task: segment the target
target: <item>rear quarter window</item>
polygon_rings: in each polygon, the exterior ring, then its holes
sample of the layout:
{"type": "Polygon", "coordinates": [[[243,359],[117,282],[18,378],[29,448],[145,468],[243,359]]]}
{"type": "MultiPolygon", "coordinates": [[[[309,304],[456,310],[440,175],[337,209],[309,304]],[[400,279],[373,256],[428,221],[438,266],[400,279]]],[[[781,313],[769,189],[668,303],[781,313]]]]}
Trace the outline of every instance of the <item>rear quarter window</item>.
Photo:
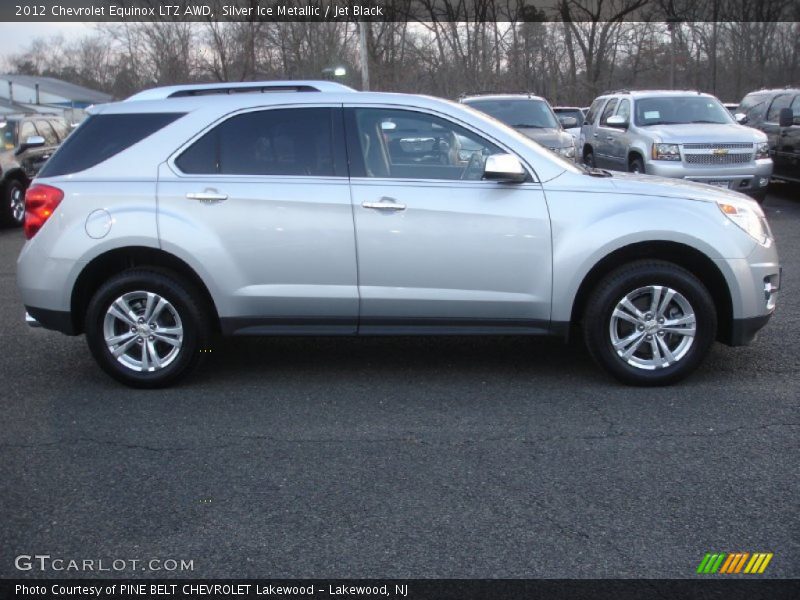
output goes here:
{"type": "Polygon", "coordinates": [[[49,177],[65,175],[85,170],[103,162],[146,138],[181,117],[185,113],[129,113],[127,114],[104,114],[91,116],[63,142],[60,148],[49,160],[40,172],[40,177],[49,177]]]}

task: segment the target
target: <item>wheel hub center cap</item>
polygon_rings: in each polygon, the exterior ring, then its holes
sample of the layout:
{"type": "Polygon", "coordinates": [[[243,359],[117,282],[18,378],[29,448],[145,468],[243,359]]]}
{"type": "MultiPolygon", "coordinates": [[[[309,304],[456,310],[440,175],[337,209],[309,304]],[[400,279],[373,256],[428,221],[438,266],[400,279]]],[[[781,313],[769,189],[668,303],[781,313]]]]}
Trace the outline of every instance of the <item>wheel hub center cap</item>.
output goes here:
{"type": "Polygon", "coordinates": [[[656,332],[659,328],[659,323],[655,320],[645,321],[645,329],[647,333],[651,333],[656,332]]]}
{"type": "Polygon", "coordinates": [[[145,324],[139,324],[137,325],[138,335],[141,336],[148,336],[151,332],[149,325],[145,324]]]}

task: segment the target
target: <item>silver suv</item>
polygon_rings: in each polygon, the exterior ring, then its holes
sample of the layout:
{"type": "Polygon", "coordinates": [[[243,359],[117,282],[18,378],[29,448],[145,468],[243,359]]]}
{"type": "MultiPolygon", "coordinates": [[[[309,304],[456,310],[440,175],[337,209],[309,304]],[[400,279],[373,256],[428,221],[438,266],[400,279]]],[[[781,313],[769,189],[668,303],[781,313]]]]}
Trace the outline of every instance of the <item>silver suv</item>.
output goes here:
{"type": "Polygon", "coordinates": [[[495,118],[525,135],[562,157],[574,160],[576,156],[575,139],[567,129],[578,126],[578,120],[572,116],[566,116],[563,121],[559,119],[548,102],[544,98],[530,94],[487,94],[461,97],[460,102],[479,110],[495,118]]]}
{"type": "Polygon", "coordinates": [[[173,383],[205,357],[216,335],[546,334],[564,337],[579,330],[597,361],[618,379],[631,384],[654,385],[678,381],[698,366],[716,339],[733,345],[748,343],[774,312],[780,271],[773,239],[761,208],[746,196],[726,190],[588,169],[558,157],[518,132],[466,106],[423,96],[356,92],[333,83],[312,81],[183,86],[150,90],[122,102],[99,106],[49,160],[26,195],[25,243],[18,261],[18,283],[30,323],[74,335],[85,333],[91,352],[105,372],[131,386],[156,387],[173,383]]]}
{"type": "Polygon", "coordinates": [[[737,124],[733,117],[713,95],[689,91],[621,91],[600,96],[592,104],[581,131],[579,143],[584,163],[590,166],[674,178],[686,179],[748,194],[760,201],[764,199],[773,167],[766,135],[754,129],[737,124]]]}

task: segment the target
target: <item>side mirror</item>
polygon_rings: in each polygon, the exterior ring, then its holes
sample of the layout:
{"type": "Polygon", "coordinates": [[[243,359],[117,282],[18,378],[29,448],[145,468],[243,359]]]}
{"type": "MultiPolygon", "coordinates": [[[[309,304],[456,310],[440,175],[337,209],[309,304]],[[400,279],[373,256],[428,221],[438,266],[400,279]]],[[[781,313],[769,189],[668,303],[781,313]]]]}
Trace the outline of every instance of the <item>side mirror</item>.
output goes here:
{"type": "Polygon", "coordinates": [[[46,144],[46,140],[41,136],[31,136],[26,139],[24,143],[20,144],[14,154],[18,155],[27,150],[33,148],[42,147],[46,144]]]}
{"type": "Polygon", "coordinates": [[[788,127],[793,125],[794,121],[793,110],[790,108],[784,108],[780,110],[779,117],[779,127],[788,127]]]}
{"type": "Polygon", "coordinates": [[[747,115],[743,113],[736,113],[735,112],[734,117],[737,123],[742,124],[743,124],[747,123],[748,119],[747,115]]]}
{"type": "Polygon", "coordinates": [[[483,179],[503,183],[523,183],[527,178],[527,173],[519,160],[516,156],[509,154],[495,154],[487,157],[484,169],[483,179]]]}
{"type": "Polygon", "coordinates": [[[614,128],[623,129],[627,128],[628,124],[627,119],[619,115],[615,115],[608,118],[606,122],[606,126],[614,128]]]}
{"type": "Polygon", "coordinates": [[[578,125],[578,120],[574,117],[565,116],[563,117],[559,117],[559,120],[562,126],[567,129],[577,127],[578,125]]]}

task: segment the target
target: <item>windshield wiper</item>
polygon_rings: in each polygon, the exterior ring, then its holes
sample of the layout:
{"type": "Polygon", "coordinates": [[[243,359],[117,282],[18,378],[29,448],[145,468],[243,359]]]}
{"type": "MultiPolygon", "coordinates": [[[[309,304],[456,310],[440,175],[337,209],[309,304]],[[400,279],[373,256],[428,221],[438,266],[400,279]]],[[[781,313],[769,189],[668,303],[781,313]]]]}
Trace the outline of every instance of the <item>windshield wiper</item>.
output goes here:
{"type": "Polygon", "coordinates": [[[522,123],[524,124],[516,124],[511,127],[515,128],[544,128],[540,125],[530,124],[526,124],[522,123]]]}
{"type": "Polygon", "coordinates": [[[688,122],[688,123],[693,124],[697,123],[716,124],[725,124],[723,123],[718,121],[708,120],[693,120],[688,122]]]}
{"type": "Polygon", "coordinates": [[[668,121],[659,120],[661,121],[648,122],[641,125],[644,126],[663,125],[670,124],[684,124],[680,122],[668,121]]]}

